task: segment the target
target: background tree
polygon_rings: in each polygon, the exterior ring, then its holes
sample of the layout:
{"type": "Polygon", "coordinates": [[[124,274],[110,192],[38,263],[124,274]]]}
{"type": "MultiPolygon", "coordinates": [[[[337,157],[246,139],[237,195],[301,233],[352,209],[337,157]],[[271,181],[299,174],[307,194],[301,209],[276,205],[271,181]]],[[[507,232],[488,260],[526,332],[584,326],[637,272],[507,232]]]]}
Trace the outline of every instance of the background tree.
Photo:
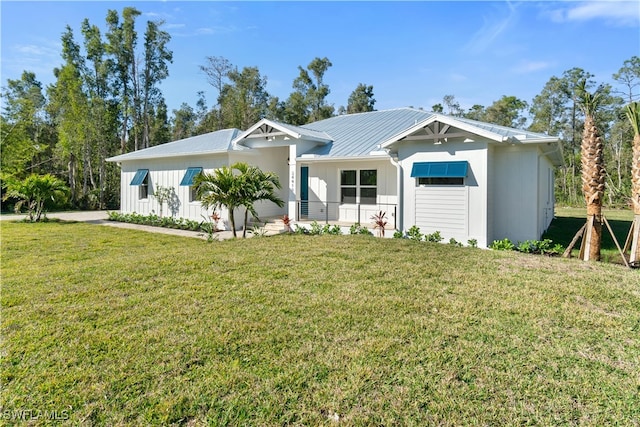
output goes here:
{"type": "Polygon", "coordinates": [[[108,10],[106,21],[108,26],[107,39],[107,51],[114,57],[114,69],[116,76],[114,88],[120,101],[120,134],[121,154],[129,151],[127,146],[132,116],[135,112],[133,102],[135,90],[132,77],[138,73],[135,58],[135,50],[137,42],[137,34],[135,30],[135,19],[142,13],[133,7],[125,7],[122,12],[123,20],[121,24],[117,10],[108,10]]]}
{"type": "Polygon", "coordinates": [[[166,47],[170,40],[170,36],[166,31],[160,30],[164,22],[148,21],[145,34],[144,49],[144,63],[142,72],[140,76],[141,82],[141,95],[138,96],[138,101],[142,105],[136,110],[141,111],[141,116],[137,121],[137,127],[142,127],[142,144],[140,148],[146,148],[152,145],[157,145],[151,142],[151,128],[154,121],[153,111],[164,102],[161,91],[159,89],[158,85],[169,76],[168,64],[173,62],[173,53],[166,47]]]}
{"type": "Polygon", "coordinates": [[[374,111],[374,105],[376,101],[374,98],[373,87],[372,85],[366,85],[362,83],[359,83],[355,90],[349,96],[346,113],[349,114],[357,113],[374,111]]]}
{"type": "Polygon", "coordinates": [[[434,104],[431,108],[431,111],[435,113],[442,113],[444,112],[444,108],[442,104],[440,103],[436,103],[438,104],[434,104]]]}
{"type": "Polygon", "coordinates": [[[83,75],[86,75],[85,61],[80,52],[80,45],[75,42],[72,30],[68,25],[62,36],[62,57],[65,64],[59,69],[55,69],[56,82],[48,88],[50,102],[48,108],[55,121],[58,134],[58,143],[55,150],[56,156],[61,164],[66,170],[67,182],[70,189],[70,197],[72,205],[77,205],[87,193],[91,184],[95,184],[91,167],[91,154],[92,150],[90,134],[92,130],[93,123],[89,114],[90,110],[89,99],[84,89],[83,75]]]}
{"type": "Polygon", "coordinates": [[[464,117],[470,119],[479,121],[483,121],[485,117],[485,107],[481,105],[477,104],[474,104],[464,115],[464,117]]]}
{"type": "Polygon", "coordinates": [[[524,126],[528,118],[522,114],[529,107],[526,101],[521,100],[514,96],[507,96],[505,95],[488,107],[486,109],[482,115],[482,120],[494,124],[515,128],[520,128],[524,126]]]}
{"type": "Polygon", "coordinates": [[[174,141],[190,137],[195,135],[196,121],[197,116],[193,108],[186,103],[182,103],[180,109],[176,110],[173,110],[173,118],[171,138],[174,141]]]}
{"type": "Polygon", "coordinates": [[[324,83],[324,76],[326,72],[332,65],[328,58],[320,58],[316,57],[309,64],[306,69],[299,66],[299,76],[294,80],[293,85],[295,90],[289,97],[286,102],[286,115],[288,124],[300,125],[325,119],[331,117],[334,113],[334,107],[327,104],[326,98],[330,92],[328,85],[324,83]]]}
{"type": "MultiPolygon", "coordinates": [[[[216,89],[216,98],[219,101],[223,87],[227,80],[228,74],[235,68],[225,57],[207,56],[205,65],[200,65],[199,67],[202,72],[204,72],[210,85],[216,89]]],[[[222,112],[219,102],[212,110],[216,124],[214,128],[210,131],[223,129],[224,125],[224,121],[222,116],[222,112]]]]}
{"type": "Polygon", "coordinates": [[[30,172],[38,172],[51,166],[47,164],[51,156],[51,148],[55,142],[52,125],[49,121],[45,109],[46,99],[42,91],[42,85],[36,78],[35,73],[24,71],[19,80],[7,80],[7,86],[2,90],[3,109],[0,119],[0,146],[2,154],[0,158],[0,164],[3,175],[23,178],[30,172]]]}
{"type": "Polygon", "coordinates": [[[460,105],[455,99],[455,95],[445,95],[443,98],[443,103],[446,108],[446,114],[456,117],[461,117],[464,112],[460,105]]]}
{"type": "Polygon", "coordinates": [[[640,57],[634,56],[631,58],[624,61],[623,65],[618,72],[613,74],[613,79],[620,84],[624,86],[626,90],[622,93],[627,99],[629,103],[633,102],[637,97],[636,91],[640,86],[640,57]]]}
{"type": "Polygon", "coordinates": [[[257,67],[245,67],[241,72],[234,70],[228,73],[229,82],[223,86],[219,101],[225,128],[233,128],[246,129],[265,116],[268,108],[268,103],[269,95],[266,90],[266,78],[261,76],[257,67]]]}

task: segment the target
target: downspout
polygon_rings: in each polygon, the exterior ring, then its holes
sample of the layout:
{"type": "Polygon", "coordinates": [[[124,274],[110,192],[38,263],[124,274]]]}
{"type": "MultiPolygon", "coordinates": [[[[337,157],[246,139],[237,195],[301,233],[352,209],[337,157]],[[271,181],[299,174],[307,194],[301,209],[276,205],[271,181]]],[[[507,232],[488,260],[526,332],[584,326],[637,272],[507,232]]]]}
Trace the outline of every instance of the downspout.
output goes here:
{"type": "Polygon", "coordinates": [[[402,168],[399,162],[397,153],[388,152],[391,164],[395,166],[397,171],[397,200],[396,223],[396,229],[400,231],[404,231],[403,222],[404,212],[403,195],[402,168]]]}

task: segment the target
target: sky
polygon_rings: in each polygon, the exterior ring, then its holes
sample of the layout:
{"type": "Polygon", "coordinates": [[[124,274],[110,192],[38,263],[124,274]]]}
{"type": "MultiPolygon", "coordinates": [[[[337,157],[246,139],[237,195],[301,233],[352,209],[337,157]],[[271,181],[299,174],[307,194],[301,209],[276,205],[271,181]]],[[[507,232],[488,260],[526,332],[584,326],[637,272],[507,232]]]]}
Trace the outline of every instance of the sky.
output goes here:
{"type": "Polygon", "coordinates": [[[77,43],[81,42],[80,24],[85,17],[104,32],[107,10],[133,6],[143,13],[135,20],[141,47],[147,20],[164,20],[164,29],[172,35],[169,47],[173,52],[173,62],[169,67],[169,77],[160,85],[170,110],[177,109],[184,101],[195,108],[198,91],[204,91],[208,106],[215,104],[216,92],[199,68],[209,56],[222,56],[238,67],[255,66],[267,80],[267,91],[283,100],[293,91],[292,82],[299,75],[298,66],[306,67],[315,57],[327,57],[332,63],[324,78],[331,91],[326,100],[335,107],[346,106],[349,95],[361,83],[372,85],[377,110],[410,106],[429,110],[447,95],[453,95],[465,110],[476,104],[487,106],[507,94],[531,102],[552,76],[561,76],[564,71],[577,67],[594,74],[597,82],[615,85],[612,77],[631,56],[640,56],[640,1],[533,1],[511,2],[504,1],[306,2],[118,1],[33,2],[2,0],[0,4],[1,27],[0,80],[3,87],[9,79],[19,79],[24,70],[32,71],[45,87],[54,82],[53,69],[62,65],[60,37],[67,25],[73,28],[77,43]]]}

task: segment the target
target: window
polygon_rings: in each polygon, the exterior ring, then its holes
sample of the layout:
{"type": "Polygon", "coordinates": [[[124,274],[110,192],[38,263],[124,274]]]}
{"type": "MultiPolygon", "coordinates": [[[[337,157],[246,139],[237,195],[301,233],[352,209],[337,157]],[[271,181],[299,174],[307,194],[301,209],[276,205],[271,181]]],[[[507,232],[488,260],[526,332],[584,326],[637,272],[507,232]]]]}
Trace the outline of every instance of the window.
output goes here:
{"type": "Polygon", "coordinates": [[[196,187],[193,186],[193,180],[198,174],[202,172],[203,168],[201,167],[189,167],[186,172],[179,186],[189,186],[189,202],[193,202],[196,201],[196,187]]]}
{"type": "Polygon", "coordinates": [[[341,203],[356,204],[356,170],[347,170],[345,171],[341,171],[341,203]]]}
{"type": "Polygon", "coordinates": [[[360,170],[360,204],[377,204],[377,170],[360,170]]]}
{"type": "Polygon", "coordinates": [[[443,177],[439,178],[435,178],[423,177],[417,179],[418,185],[464,185],[464,178],[459,177],[457,178],[445,178],[443,177]]]}
{"type": "Polygon", "coordinates": [[[341,173],[341,190],[340,202],[346,204],[377,204],[377,170],[343,170],[341,173]]]}
{"type": "Polygon", "coordinates": [[[139,199],[147,199],[149,194],[149,169],[138,169],[135,175],[130,184],[132,186],[139,186],[139,199]]]}

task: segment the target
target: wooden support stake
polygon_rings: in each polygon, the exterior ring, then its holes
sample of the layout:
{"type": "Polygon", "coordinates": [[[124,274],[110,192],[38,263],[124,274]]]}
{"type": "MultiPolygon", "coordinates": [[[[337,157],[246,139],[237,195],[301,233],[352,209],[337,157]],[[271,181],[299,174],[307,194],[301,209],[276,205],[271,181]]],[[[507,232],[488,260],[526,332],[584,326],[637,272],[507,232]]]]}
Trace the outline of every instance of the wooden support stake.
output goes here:
{"type": "Polygon", "coordinates": [[[591,249],[592,243],[591,241],[592,237],[593,230],[595,218],[595,215],[588,215],[586,223],[585,235],[582,241],[579,257],[580,259],[585,261],[589,261],[589,257],[591,249]]]}
{"type": "Polygon", "coordinates": [[[611,227],[606,217],[602,216],[603,221],[607,227],[620,254],[626,267],[629,268],[629,264],[617,240],[616,236],[615,236],[611,227]]]}
{"type": "Polygon", "coordinates": [[[633,233],[633,237],[631,245],[631,249],[630,260],[634,267],[638,267],[638,262],[640,262],[640,254],[638,252],[640,245],[640,215],[634,215],[634,220],[632,224],[633,233]]]}
{"type": "Polygon", "coordinates": [[[635,217],[631,225],[629,232],[627,236],[623,250],[624,254],[625,253],[630,249],[632,240],[633,239],[634,229],[636,225],[635,217]]]}
{"type": "Polygon", "coordinates": [[[576,234],[565,251],[562,256],[564,258],[568,258],[571,256],[571,252],[579,238],[582,236],[586,226],[586,222],[576,234]]]}

